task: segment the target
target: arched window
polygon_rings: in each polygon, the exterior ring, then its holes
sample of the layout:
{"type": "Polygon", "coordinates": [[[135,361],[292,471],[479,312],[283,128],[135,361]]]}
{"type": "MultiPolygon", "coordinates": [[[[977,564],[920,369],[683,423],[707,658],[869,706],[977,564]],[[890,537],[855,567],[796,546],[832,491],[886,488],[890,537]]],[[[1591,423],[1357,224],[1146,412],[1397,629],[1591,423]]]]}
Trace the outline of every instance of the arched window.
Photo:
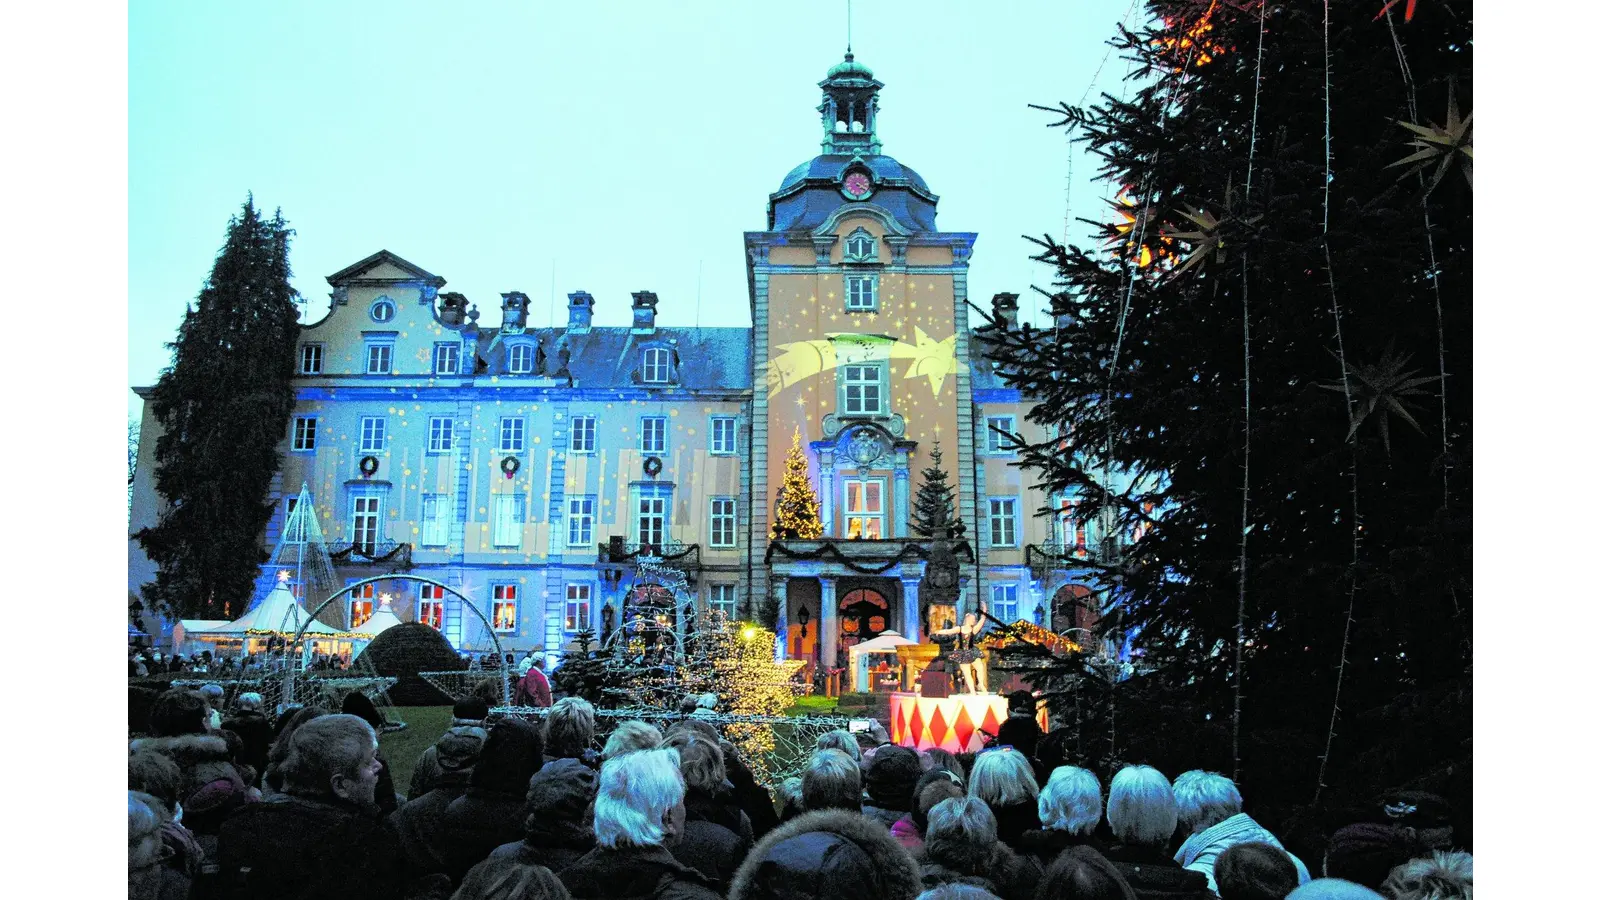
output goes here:
{"type": "Polygon", "coordinates": [[[850,262],[875,263],[878,259],[876,241],[871,234],[862,227],[858,227],[847,238],[845,244],[845,261],[850,262]]]}
{"type": "Polygon", "coordinates": [[[507,347],[507,369],[510,374],[530,374],[533,370],[534,354],[532,345],[525,343],[516,343],[507,347]]]}

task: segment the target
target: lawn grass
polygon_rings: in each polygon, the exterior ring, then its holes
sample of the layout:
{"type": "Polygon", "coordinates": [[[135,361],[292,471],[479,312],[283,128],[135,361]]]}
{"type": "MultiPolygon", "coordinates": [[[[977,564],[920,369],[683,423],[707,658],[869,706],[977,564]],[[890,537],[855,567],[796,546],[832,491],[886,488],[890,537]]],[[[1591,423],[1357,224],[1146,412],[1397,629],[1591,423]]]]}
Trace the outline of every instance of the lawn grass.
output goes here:
{"type": "Polygon", "coordinates": [[[452,718],[452,706],[434,706],[430,707],[396,707],[397,717],[408,724],[405,729],[379,735],[380,749],[388,763],[395,788],[403,796],[408,792],[413,769],[418,757],[448,729],[452,718]]]}
{"type": "Polygon", "coordinates": [[[837,705],[837,699],[821,696],[801,696],[794,698],[794,703],[783,711],[783,715],[792,716],[815,715],[829,715],[833,713],[837,705]]]}

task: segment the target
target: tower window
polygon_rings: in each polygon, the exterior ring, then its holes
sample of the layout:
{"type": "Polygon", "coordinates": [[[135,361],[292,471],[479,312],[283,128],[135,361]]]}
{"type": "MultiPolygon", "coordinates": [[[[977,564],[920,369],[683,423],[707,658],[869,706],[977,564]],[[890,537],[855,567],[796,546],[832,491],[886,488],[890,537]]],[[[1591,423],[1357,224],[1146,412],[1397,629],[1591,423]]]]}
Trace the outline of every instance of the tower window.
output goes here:
{"type": "Polygon", "coordinates": [[[847,311],[856,312],[877,311],[877,276],[873,274],[858,274],[845,276],[847,311]]]}
{"type": "Polygon", "coordinates": [[[863,228],[858,227],[847,239],[845,245],[845,260],[851,262],[877,262],[876,242],[872,235],[863,228]]]}
{"type": "Polygon", "coordinates": [[[300,374],[307,375],[321,374],[323,362],[323,345],[319,343],[306,343],[301,345],[300,366],[300,374]]]}
{"type": "Polygon", "coordinates": [[[849,415],[880,415],[884,413],[882,374],[882,367],[876,364],[844,365],[844,414],[849,415]]]}

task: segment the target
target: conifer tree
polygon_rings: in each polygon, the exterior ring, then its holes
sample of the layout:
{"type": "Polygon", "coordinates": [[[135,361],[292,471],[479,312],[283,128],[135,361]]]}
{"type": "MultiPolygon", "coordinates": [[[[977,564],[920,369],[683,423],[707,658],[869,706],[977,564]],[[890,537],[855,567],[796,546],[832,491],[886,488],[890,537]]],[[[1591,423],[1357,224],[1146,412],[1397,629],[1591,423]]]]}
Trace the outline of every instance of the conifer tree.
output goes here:
{"type": "Polygon", "coordinates": [[[965,526],[957,514],[954,492],[948,481],[948,476],[942,466],[942,453],[936,441],[930,454],[931,464],[922,471],[922,482],[916,495],[912,512],[911,527],[919,536],[931,538],[943,531],[948,538],[958,538],[964,534],[965,526]]]}
{"type": "Polygon", "coordinates": [[[275,508],[267,497],[294,402],[292,382],[299,326],[288,261],[290,230],[279,212],[268,220],[248,198],[239,214],[230,220],[225,242],[193,307],[187,311],[172,348],[173,359],[154,387],[149,403],[162,431],[155,448],[155,487],[166,504],[157,523],[134,534],[157,569],[156,579],[142,588],[146,601],[171,618],[228,618],[243,613],[265,557],[261,535],[275,508]]]}
{"type": "Polygon", "coordinates": [[[807,461],[800,445],[800,432],[796,426],[791,447],[786,458],[784,478],[774,504],[772,525],[769,532],[769,539],[814,539],[822,536],[823,530],[820,518],[820,501],[810,481],[807,461]]]}
{"type": "Polygon", "coordinates": [[[612,684],[606,660],[607,653],[597,645],[594,630],[586,628],[578,631],[574,637],[575,648],[567,653],[551,678],[554,689],[565,696],[581,697],[598,706],[612,705],[605,696],[606,688],[612,684]]]}
{"type": "MultiPolygon", "coordinates": [[[[1037,404],[1028,419],[1073,438],[1069,453],[1050,440],[1020,454],[1046,490],[1080,496],[1085,518],[1112,509],[1120,532],[1138,529],[1141,537],[1115,558],[1082,561],[1097,574],[1105,630],[1117,630],[1140,653],[1136,676],[1117,686],[1116,747],[1158,765],[1228,769],[1242,770],[1257,788],[1300,803],[1322,796],[1325,785],[1350,798],[1409,781],[1449,793],[1435,778],[1470,752],[1472,329],[1471,3],[1422,3],[1409,21],[1370,2],[1307,3],[1146,0],[1147,25],[1114,41],[1140,77],[1131,97],[1056,108],[1070,134],[1103,160],[1100,176],[1123,201],[1097,224],[1102,246],[1064,246],[1045,237],[1038,259],[1056,267],[1051,329],[988,327],[980,336],[1003,379],[1037,404]],[[1148,474],[1123,491],[1104,476],[1117,471],[1148,474]]],[[[1084,699],[1085,753],[1105,753],[1105,712],[1084,699]]],[[[1080,681],[1082,660],[1040,662],[1067,683],[1080,681]]]]}

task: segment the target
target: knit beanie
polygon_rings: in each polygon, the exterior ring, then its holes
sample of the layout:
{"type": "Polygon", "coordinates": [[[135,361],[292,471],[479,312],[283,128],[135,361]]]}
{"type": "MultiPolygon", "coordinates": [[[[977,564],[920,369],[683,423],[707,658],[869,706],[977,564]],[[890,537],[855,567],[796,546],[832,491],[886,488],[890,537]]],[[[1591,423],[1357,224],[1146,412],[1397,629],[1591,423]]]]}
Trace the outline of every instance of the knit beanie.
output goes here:
{"type": "Polygon", "coordinates": [[[916,753],[904,747],[890,744],[877,747],[866,775],[867,793],[875,806],[889,810],[911,811],[915,786],[923,774],[920,759],[916,753]]]}
{"type": "Polygon", "coordinates": [[[1426,849],[1409,830],[1395,826],[1373,823],[1361,823],[1340,828],[1331,837],[1327,854],[1326,873],[1331,878],[1344,879],[1377,890],[1394,867],[1426,853],[1426,849]]]}

